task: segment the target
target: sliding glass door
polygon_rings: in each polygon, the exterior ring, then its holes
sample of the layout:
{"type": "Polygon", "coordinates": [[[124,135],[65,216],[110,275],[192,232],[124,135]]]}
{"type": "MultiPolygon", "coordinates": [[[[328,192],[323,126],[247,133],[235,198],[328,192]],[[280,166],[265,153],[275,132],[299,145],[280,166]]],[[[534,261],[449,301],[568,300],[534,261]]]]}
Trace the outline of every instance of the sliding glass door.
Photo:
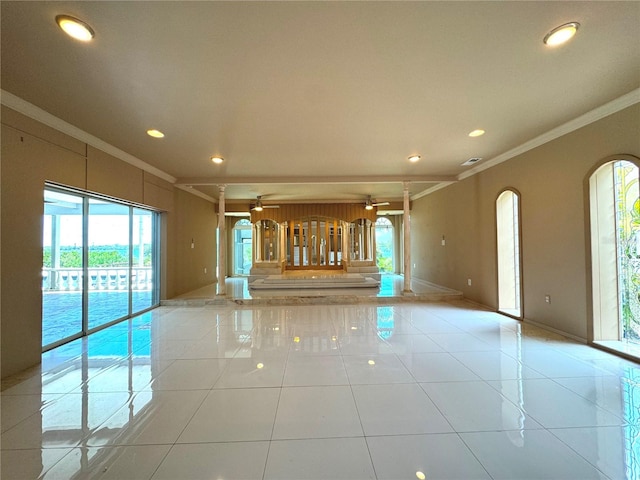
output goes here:
{"type": "Polygon", "coordinates": [[[129,315],[129,297],[130,287],[129,283],[130,257],[130,223],[128,206],[95,199],[89,199],[88,232],[88,266],[90,278],[96,280],[88,294],[88,328],[91,330],[118,319],[125,318],[129,315]]]}
{"type": "Polygon", "coordinates": [[[99,329],[157,305],[157,257],[158,243],[156,239],[158,213],[116,202],[53,189],[45,189],[45,205],[43,251],[43,348],[47,349],[99,329]]]}
{"type": "Polygon", "coordinates": [[[83,294],[84,290],[83,271],[83,198],[79,196],[56,191],[45,190],[44,198],[42,290],[43,294],[42,305],[43,327],[42,344],[47,345],[83,335],[83,294]]]}
{"type": "Polygon", "coordinates": [[[154,266],[157,262],[155,244],[155,236],[157,229],[157,215],[150,211],[138,208],[133,208],[132,237],[131,289],[132,293],[132,314],[147,309],[158,303],[154,295],[154,266]]]}

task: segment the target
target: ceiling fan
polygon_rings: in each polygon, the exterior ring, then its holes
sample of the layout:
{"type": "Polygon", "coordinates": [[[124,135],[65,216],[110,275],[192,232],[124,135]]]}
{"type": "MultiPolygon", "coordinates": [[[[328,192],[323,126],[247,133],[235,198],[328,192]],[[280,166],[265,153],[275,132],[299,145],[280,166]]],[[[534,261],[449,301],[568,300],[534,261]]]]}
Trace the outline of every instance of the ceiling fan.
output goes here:
{"type": "Polygon", "coordinates": [[[390,204],[389,202],[385,202],[373,203],[371,199],[371,195],[369,195],[365,203],[365,209],[367,210],[371,210],[375,207],[388,205],[390,204]]]}
{"type": "Polygon", "coordinates": [[[266,208],[280,208],[280,206],[278,205],[263,205],[261,200],[262,196],[260,194],[257,198],[256,203],[252,206],[251,210],[259,212],[266,208]]]}

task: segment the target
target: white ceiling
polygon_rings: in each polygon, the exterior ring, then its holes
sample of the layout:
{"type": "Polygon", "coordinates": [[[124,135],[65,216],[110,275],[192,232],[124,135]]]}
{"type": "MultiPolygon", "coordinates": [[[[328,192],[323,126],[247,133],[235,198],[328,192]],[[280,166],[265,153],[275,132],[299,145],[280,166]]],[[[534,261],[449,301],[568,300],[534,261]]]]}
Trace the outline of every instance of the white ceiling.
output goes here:
{"type": "Polygon", "coordinates": [[[80,2],[1,1],[1,88],[152,166],[211,197],[218,198],[218,184],[227,184],[225,196],[228,200],[249,200],[260,194],[273,201],[361,201],[370,193],[378,201],[402,199],[403,180],[409,180],[413,197],[441,182],[450,182],[471,169],[460,165],[471,157],[483,157],[478,167],[569,121],[640,87],[640,2],[209,2],[88,1],[80,2]],[[97,34],[89,45],[67,38],[53,21],[57,14],[70,14],[88,22],[97,34]],[[570,20],[582,23],[577,36],[565,46],[550,49],[541,42],[547,31],[570,20]],[[159,141],[144,134],[149,127],[162,130],[167,136],[159,141]],[[486,135],[473,139],[466,135],[475,128],[486,129],[486,135]],[[214,153],[226,158],[220,167],[208,160],[214,153]],[[406,160],[412,153],[423,156],[415,165],[406,160]]]}

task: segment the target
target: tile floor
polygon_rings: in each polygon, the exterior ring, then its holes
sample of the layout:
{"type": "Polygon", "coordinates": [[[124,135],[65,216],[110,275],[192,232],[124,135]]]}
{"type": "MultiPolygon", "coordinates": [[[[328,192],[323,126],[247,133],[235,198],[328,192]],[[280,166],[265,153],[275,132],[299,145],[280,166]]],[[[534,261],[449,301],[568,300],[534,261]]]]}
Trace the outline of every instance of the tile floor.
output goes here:
{"type": "Polygon", "coordinates": [[[162,307],[44,354],[42,371],[3,390],[1,396],[1,479],[314,479],[580,479],[640,479],[640,370],[639,365],[460,301],[448,303],[381,305],[331,305],[236,307],[162,307]]]}
{"type": "MultiPolygon", "coordinates": [[[[339,297],[357,297],[366,303],[367,297],[371,300],[380,299],[388,300],[403,296],[404,282],[404,276],[395,274],[382,274],[379,288],[339,288],[338,284],[336,288],[274,289],[258,290],[249,288],[248,277],[228,277],[225,282],[226,299],[255,301],[264,300],[264,302],[254,302],[265,304],[270,300],[275,300],[285,298],[291,300],[297,297],[322,297],[326,296],[339,297]]],[[[423,281],[412,279],[411,284],[412,295],[428,301],[442,296],[463,298],[461,292],[423,281]]],[[[180,295],[170,300],[214,300],[219,288],[218,284],[211,284],[204,287],[180,295]]],[[[305,270],[298,272],[287,272],[286,276],[295,277],[305,275],[327,276],[327,271],[305,270]]]]}

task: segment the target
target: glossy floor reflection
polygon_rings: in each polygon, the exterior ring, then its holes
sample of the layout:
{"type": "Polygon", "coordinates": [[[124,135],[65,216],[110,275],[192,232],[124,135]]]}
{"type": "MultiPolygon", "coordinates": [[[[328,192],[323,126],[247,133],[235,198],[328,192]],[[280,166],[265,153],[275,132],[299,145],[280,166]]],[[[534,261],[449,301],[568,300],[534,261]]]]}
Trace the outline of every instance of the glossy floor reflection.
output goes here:
{"type": "Polygon", "coordinates": [[[422,471],[427,479],[640,479],[640,366],[461,301],[449,303],[381,305],[329,305],[238,307],[162,307],[44,354],[41,372],[17,382],[5,382],[1,397],[2,479],[359,479],[416,479],[422,471]]]}
{"type": "MultiPolygon", "coordinates": [[[[294,299],[300,297],[343,297],[358,297],[363,304],[379,298],[387,302],[391,299],[405,296],[403,292],[404,286],[404,276],[395,274],[382,274],[378,288],[341,288],[339,283],[333,288],[313,288],[295,289],[291,288],[259,290],[249,288],[248,277],[230,277],[225,280],[225,299],[239,301],[245,301],[245,304],[266,304],[270,300],[294,299]]],[[[411,297],[416,297],[428,301],[445,301],[456,298],[462,298],[461,292],[430,283],[413,279],[411,283],[411,297]]],[[[189,301],[202,300],[212,300],[216,298],[219,288],[218,284],[212,284],[186,293],[164,302],[164,304],[170,305],[177,300],[189,301]]],[[[320,276],[327,276],[326,272],[320,271],[303,271],[306,276],[316,273],[320,276]]],[[[289,272],[285,275],[294,277],[299,276],[300,272],[289,272]]]]}

